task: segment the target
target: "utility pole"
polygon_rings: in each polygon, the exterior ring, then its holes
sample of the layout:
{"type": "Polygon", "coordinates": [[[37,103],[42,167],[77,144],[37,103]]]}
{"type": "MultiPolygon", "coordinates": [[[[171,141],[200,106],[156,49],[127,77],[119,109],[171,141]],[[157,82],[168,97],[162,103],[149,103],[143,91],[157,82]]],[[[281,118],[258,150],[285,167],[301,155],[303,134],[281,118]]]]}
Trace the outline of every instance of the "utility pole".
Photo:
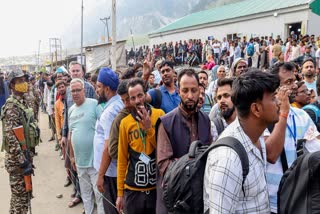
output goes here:
{"type": "Polygon", "coordinates": [[[69,70],[69,63],[68,56],[67,47],[65,50],[66,54],[65,52],[66,56],[66,68],[68,72],[69,70]]]}
{"type": "Polygon", "coordinates": [[[35,66],[35,69],[38,69],[38,54],[36,50],[35,52],[35,64],[34,62],[35,66]]]}
{"type": "Polygon", "coordinates": [[[102,43],[103,42],[106,42],[106,24],[105,26],[104,18],[100,18],[100,21],[102,21],[104,25],[103,39],[102,43]]]}
{"type": "Polygon", "coordinates": [[[51,64],[50,62],[51,66],[51,72],[53,69],[53,60],[52,49],[51,38],[49,38],[49,46],[50,58],[51,64]]]}
{"type": "MultiPolygon", "coordinates": [[[[49,38],[49,44],[51,59],[51,71],[53,70],[53,66],[54,62],[53,62],[54,60],[52,59],[55,59],[55,65],[57,68],[58,64],[58,50],[59,46],[58,42],[59,42],[61,46],[61,40],[58,38],[49,38]]],[[[61,56],[60,57],[61,59],[61,56]]]]}
{"type": "Polygon", "coordinates": [[[112,0],[112,48],[111,62],[112,68],[115,72],[116,68],[116,57],[117,59],[116,50],[116,19],[116,0],[112,0]]]}
{"type": "Polygon", "coordinates": [[[83,0],[82,0],[81,11],[81,65],[83,65],[83,7],[84,9],[83,4],[83,0]]]}
{"type": "MultiPolygon", "coordinates": [[[[59,57],[60,57],[60,61],[61,61],[61,63],[62,63],[62,60],[63,60],[63,53],[62,53],[62,42],[61,42],[61,38],[59,39],[59,57]]],[[[61,64],[62,65],[62,64],[61,64]]]]}
{"type": "Polygon", "coordinates": [[[55,45],[54,43],[55,49],[55,55],[56,69],[58,67],[58,63],[57,54],[57,39],[54,40],[55,45]]]}
{"type": "Polygon", "coordinates": [[[39,40],[38,49],[38,57],[37,64],[37,68],[39,71],[40,63],[40,50],[41,40],[39,40]]]}
{"type": "Polygon", "coordinates": [[[105,29],[107,29],[107,42],[111,41],[110,40],[109,32],[108,25],[108,20],[110,20],[110,16],[108,17],[100,18],[100,19],[104,24],[104,37],[105,35],[105,29]]]}
{"type": "Polygon", "coordinates": [[[130,27],[130,31],[133,45],[133,49],[135,52],[135,47],[133,35],[132,29],[130,27]]]}

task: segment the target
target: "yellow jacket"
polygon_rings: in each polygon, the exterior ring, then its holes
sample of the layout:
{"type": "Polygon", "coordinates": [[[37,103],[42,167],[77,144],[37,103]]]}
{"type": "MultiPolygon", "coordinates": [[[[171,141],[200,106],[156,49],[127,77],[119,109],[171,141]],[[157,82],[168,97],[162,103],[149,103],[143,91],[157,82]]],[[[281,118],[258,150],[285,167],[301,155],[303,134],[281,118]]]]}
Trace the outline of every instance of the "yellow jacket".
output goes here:
{"type": "Polygon", "coordinates": [[[158,119],[165,114],[161,109],[151,108],[151,114],[150,119],[152,124],[152,128],[147,131],[145,137],[146,145],[144,151],[144,145],[142,140],[141,135],[143,135],[143,127],[141,123],[139,123],[140,129],[142,130],[140,134],[138,127],[137,122],[131,114],[122,119],[119,130],[118,160],[117,171],[117,180],[118,196],[123,196],[124,189],[139,191],[145,191],[155,189],[156,179],[155,177],[156,169],[155,153],[156,145],[155,126],[158,119]],[[150,157],[150,161],[148,165],[139,159],[141,152],[150,157]]]}
{"type": "Polygon", "coordinates": [[[54,107],[55,119],[56,132],[59,140],[62,138],[61,134],[61,130],[63,126],[64,122],[64,114],[63,116],[64,108],[64,104],[61,100],[60,97],[55,103],[54,107]]]}

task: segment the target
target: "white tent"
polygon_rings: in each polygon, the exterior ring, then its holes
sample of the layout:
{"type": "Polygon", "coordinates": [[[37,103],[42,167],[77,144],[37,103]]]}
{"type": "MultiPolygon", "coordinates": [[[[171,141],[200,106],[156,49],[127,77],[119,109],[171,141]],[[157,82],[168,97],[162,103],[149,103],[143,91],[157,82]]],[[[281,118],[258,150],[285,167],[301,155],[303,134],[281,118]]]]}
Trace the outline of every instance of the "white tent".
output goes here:
{"type": "MultiPolygon", "coordinates": [[[[111,48],[112,44],[110,43],[105,43],[103,44],[99,44],[88,46],[85,47],[86,69],[88,72],[92,72],[99,68],[104,66],[111,67],[111,48]]],[[[125,48],[126,40],[121,40],[123,41],[117,41],[116,50],[117,68],[125,67],[126,65],[126,57],[125,48]]]]}

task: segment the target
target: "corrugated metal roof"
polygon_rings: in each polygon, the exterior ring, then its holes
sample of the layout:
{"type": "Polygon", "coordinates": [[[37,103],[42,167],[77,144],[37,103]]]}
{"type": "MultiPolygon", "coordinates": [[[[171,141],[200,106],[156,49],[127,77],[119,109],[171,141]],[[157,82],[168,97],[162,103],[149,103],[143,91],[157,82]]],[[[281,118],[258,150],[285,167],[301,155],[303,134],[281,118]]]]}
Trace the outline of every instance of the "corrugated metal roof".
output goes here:
{"type": "Polygon", "coordinates": [[[313,1],[310,5],[310,9],[311,7],[312,12],[320,16],[320,0],[315,0],[317,1],[313,1]]]}
{"type": "Polygon", "coordinates": [[[179,29],[193,26],[225,20],[240,17],[246,16],[259,13],[281,9],[296,6],[308,4],[311,0],[248,0],[246,1],[240,2],[219,7],[191,14],[179,19],[172,23],[168,24],[168,25],[153,32],[150,34],[164,32],[179,29]]]}

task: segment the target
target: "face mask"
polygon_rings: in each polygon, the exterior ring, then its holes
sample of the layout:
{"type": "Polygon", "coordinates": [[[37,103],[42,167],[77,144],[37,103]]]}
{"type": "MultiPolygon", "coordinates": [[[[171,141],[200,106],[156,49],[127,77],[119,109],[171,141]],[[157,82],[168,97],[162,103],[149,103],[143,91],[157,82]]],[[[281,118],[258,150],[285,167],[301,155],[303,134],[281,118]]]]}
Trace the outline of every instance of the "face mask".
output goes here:
{"type": "Polygon", "coordinates": [[[15,89],[17,92],[26,93],[28,90],[28,85],[25,81],[24,83],[19,83],[15,84],[15,89]]]}

